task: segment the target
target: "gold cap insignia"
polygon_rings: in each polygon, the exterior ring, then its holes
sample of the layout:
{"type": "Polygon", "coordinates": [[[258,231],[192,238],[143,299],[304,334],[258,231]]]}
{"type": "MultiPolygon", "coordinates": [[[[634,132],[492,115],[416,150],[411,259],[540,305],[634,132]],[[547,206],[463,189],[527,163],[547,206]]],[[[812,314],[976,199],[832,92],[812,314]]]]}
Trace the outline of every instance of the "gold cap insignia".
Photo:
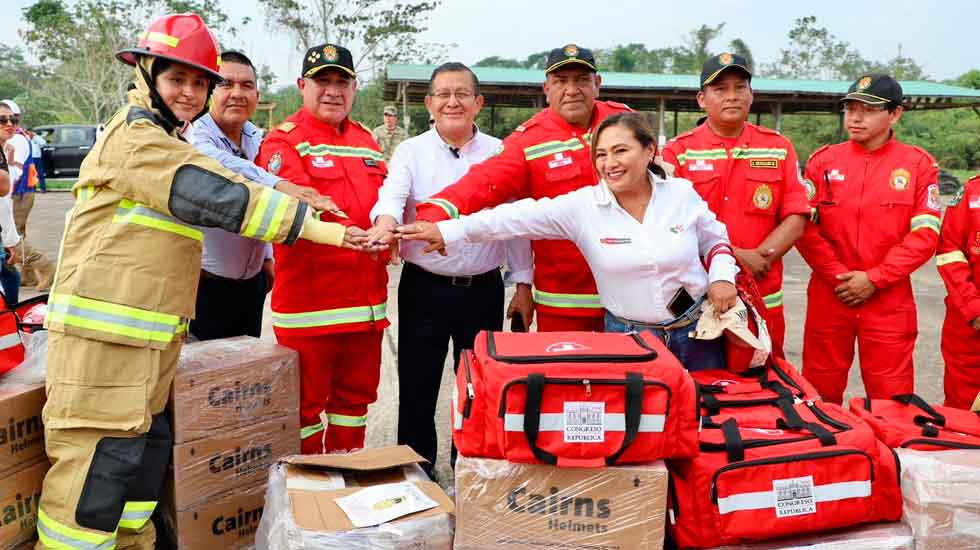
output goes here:
{"type": "Polygon", "coordinates": [[[563,51],[567,57],[576,57],[579,53],[579,49],[575,44],[570,44],[566,46],[563,51]]]}
{"type": "Polygon", "coordinates": [[[733,62],[733,58],[732,54],[726,52],[719,55],[718,60],[720,64],[724,65],[728,65],[733,62]]]}
{"type": "Polygon", "coordinates": [[[326,61],[331,62],[335,62],[338,58],[338,53],[337,49],[333,46],[326,46],[323,50],[323,54],[326,61]]]}
{"type": "Polygon", "coordinates": [[[870,76],[865,76],[858,81],[857,88],[858,91],[861,91],[867,88],[871,85],[872,79],[870,76]]]}

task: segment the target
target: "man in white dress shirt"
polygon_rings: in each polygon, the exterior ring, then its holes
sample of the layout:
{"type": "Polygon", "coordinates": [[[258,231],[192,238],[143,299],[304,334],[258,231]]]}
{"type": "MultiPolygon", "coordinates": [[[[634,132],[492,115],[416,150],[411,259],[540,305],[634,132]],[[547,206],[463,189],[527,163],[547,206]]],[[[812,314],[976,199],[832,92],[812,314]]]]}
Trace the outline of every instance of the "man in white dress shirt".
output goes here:
{"type": "MultiPolygon", "coordinates": [[[[530,319],[531,301],[532,260],[529,243],[524,239],[504,242],[481,244],[462,244],[453,248],[450,256],[423,255],[423,243],[404,243],[399,254],[405,262],[398,288],[399,331],[398,336],[399,353],[398,364],[400,400],[399,411],[398,444],[408,444],[429,461],[429,474],[436,460],[437,446],[434,415],[448,344],[452,339],[455,365],[459,363],[458,350],[472,347],[475,336],[480,330],[502,330],[504,289],[499,266],[506,263],[519,289],[508,310],[508,316],[518,311],[525,319],[530,319]]],[[[388,176],[370,215],[376,226],[370,231],[375,240],[388,243],[395,226],[415,221],[415,205],[440,191],[464,175],[470,167],[493,155],[500,147],[501,141],[480,132],[473,123],[483,104],[477,77],[462,63],[445,63],[433,71],[425,103],[435,122],[433,129],[399,144],[388,167],[388,176]]]]}

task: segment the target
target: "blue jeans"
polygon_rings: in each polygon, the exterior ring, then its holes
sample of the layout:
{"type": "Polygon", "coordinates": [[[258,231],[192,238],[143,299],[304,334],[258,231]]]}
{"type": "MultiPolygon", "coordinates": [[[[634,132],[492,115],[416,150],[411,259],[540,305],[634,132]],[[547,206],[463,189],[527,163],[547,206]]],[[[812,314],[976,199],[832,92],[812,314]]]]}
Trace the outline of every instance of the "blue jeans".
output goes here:
{"type": "Polygon", "coordinates": [[[6,263],[7,253],[0,248],[0,285],[2,288],[8,304],[12,307],[18,303],[21,277],[19,272],[6,263]]]}
{"type": "Polygon", "coordinates": [[[604,319],[606,332],[652,332],[661,340],[687,370],[692,371],[715,369],[724,369],[726,364],[726,355],[725,340],[721,337],[711,340],[701,340],[691,337],[701,313],[701,306],[704,299],[702,297],[680,317],[660,323],[654,324],[643,323],[620,318],[607,311],[604,319]],[[691,320],[691,324],[678,328],[669,329],[665,328],[683,319],[691,320]]]}

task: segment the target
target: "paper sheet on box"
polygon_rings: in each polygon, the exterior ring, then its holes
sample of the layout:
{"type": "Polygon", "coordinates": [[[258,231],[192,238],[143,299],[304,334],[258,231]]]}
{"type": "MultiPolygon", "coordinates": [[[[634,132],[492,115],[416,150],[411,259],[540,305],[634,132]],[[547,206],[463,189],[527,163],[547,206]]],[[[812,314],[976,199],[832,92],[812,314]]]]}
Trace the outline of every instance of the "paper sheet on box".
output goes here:
{"type": "Polygon", "coordinates": [[[437,507],[438,503],[428,497],[411,482],[402,482],[369,487],[345,497],[334,499],[336,503],[344,512],[355,527],[367,527],[381,524],[409,514],[437,507]]]}

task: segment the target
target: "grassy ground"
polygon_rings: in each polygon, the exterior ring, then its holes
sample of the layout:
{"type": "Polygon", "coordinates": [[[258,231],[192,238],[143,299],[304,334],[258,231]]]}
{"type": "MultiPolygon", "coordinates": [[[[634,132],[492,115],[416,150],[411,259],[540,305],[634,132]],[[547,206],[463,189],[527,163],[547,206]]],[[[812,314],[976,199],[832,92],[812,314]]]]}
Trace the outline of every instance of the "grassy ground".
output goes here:
{"type": "Polygon", "coordinates": [[[974,176],[978,174],[979,172],[975,170],[960,170],[950,169],[949,171],[952,173],[964,183],[969,179],[974,176]]]}

